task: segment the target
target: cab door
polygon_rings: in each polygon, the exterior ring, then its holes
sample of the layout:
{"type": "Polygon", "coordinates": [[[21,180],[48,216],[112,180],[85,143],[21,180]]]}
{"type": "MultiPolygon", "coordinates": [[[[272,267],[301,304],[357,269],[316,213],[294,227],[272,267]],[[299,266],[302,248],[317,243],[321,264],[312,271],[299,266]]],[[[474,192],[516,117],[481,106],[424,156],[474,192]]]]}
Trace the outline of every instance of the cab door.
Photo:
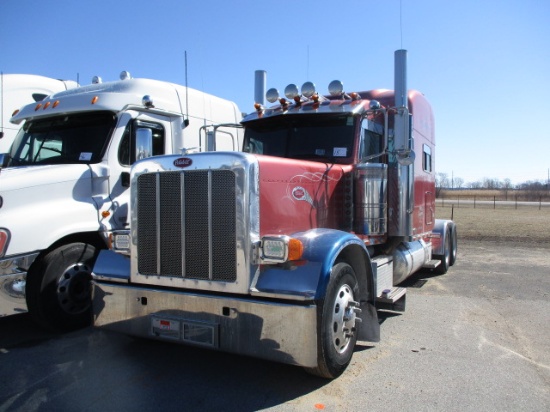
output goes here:
{"type": "Polygon", "coordinates": [[[128,228],[128,217],[130,173],[131,166],[136,160],[136,139],[137,129],[146,128],[151,130],[153,139],[152,146],[152,156],[166,154],[167,147],[171,147],[172,126],[169,117],[155,114],[140,112],[126,112],[120,119],[118,128],[108,153],[110,171],[109,175],[111,207],[107,217],[103,217],[103,225],[105,230],[128,228]]]}

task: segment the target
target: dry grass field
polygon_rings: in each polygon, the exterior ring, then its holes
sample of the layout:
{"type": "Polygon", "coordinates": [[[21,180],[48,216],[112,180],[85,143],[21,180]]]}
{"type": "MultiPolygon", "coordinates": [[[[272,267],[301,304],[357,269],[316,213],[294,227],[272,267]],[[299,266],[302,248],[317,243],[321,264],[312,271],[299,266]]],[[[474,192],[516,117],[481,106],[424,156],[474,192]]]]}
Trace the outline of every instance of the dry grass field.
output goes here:
{"type": "Polygon", "coordinates": [[[501,201],[539,201],[546,202],[550,201],[550,191],[546,189],[542,190],[518,190],[508,189],[510,190],[498,189],[493,190],[487,189],[472,189],[456,190],[440,189],[437,196],[441,199],[480,200],[491,200],[495,199],[501,201]]]}
{"type": "Polygon", "coordinates": [[[523,244],[538,245],[545,248],[550,248],[550,208],[541,208],[531,207],[515,209],[511,208],[464,208],[438,207],[436,211],[436,218],[451,219],[451,213],[458,229],[459,241],[469,239],[523,244]]]}

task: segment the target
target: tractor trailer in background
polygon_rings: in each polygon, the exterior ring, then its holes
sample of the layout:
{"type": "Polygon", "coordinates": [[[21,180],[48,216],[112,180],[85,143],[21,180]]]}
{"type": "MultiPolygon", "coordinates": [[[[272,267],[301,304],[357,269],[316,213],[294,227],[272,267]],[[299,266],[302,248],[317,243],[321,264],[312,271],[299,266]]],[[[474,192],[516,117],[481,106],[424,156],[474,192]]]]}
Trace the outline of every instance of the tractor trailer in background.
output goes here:
{"type": "Polygon", "coordinates": [[[122,72],[120,81],[103,82],[97,76],[91,84],[60,92],[22,108],[10,120],[21,128],[8,154],[2,156],[0,175],[0,317],[28,311],[41,325],[58,330],[69,330],[91,324],[91,270],[98,250],[108,248],[111,230],[127,228],[130,175],[130,166],[138,159],[153,155],[209,150],[236,150],[242,146],[242,130],[216,126],[218,140],[213,138],[214,125],[239,123],[243,116],[235,103],[197,90],[158,80],[133,78],[126,72],[122,72]]]}
{"type": "Polygon", "coordinates": [[[20,127],[9,122],[14,111],[29,103],[41,101],[48,96],[54,93],[77,87],[78,83],[68,80],[60,80],[38,75],[24,74],[0,74],[0,153],[7,153],[20,127]]]}
{"type": "Polygon", "coordinates": [[[115,233],[112,250],[101,251],[94,267],[94,325],[133,335],[237,353],[301,366],[313,374],[328,378],[338,377],[349,364],[357,341],[380,341],[379,309],[402,311],[405,307],[406,289],[398,285],[420,269],[446,273],[457,257],[457,232],[454,222],[435,218],[435,143],[433,111],[423,94],[406,87],[406,50],[395,52],[395,90],[380,89],[362,92],[345,92],[341,82],[331,82],[328,96],[320,96],[311,82],[304,83],[300,93],[295,85],[288,85],[282,98],[274,88],[267,91],[267,100],[277,104],[268,108],[257,102],[255,111],[243,118],[244,138],[243,152],[218,152],[149,158],[135,163],[131,170],[130,230],[115,233]]]}

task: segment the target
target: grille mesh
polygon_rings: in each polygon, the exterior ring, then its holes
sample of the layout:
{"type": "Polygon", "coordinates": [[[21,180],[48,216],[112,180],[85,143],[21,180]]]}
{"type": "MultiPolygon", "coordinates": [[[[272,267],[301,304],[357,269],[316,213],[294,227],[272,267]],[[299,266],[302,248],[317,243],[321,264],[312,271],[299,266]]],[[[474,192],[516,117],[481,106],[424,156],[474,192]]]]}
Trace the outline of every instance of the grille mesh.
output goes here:
{"type": "Polygon", "coordinates": [[[235,190],[236,178],[234,172],[227,170],[215,170],[207,171],[197,171],[150,173],[138,176],[137,212],[138,226],[137,232],[138,238],[138,270],[140,274],[145,275],[231,282],[236,281],[236,221],[235,190]]]}

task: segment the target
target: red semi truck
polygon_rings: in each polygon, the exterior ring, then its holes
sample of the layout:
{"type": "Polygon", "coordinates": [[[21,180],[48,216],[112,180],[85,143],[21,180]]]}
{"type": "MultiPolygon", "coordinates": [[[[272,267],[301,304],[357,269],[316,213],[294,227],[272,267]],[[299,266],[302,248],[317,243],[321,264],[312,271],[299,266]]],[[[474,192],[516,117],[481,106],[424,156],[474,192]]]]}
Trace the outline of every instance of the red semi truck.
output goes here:
{"type": "Polygon", "coordinates": [[[94,268],[94,324],[133,335],[207,347],[301,366],[315,375],[334,379],[349,365],[357,340],[376,342],[380,339],[379,309],[404,311],[406,290],[398,285],[421,268],[445,273],[456,260],[457,232],[453,221],[435,219],[434,124],[432,109],[422,93],[406,90],[406,50],[396,52],[395,89],[345,93],[340,82],[332,82],[327,96],[318,95],[312,83],[305,83],[300,94],[293,84],[285,90],[286,99],[272,89],[267,92],[268,100],[279,103],[268,108],[256,103],[256,110],[241,120],[245,130],[243,152],[218,152],[154,157],[135,163],[131,173],[131,231],[117,233],[113,240],[113,251],[102,251],[94,268]]]}

